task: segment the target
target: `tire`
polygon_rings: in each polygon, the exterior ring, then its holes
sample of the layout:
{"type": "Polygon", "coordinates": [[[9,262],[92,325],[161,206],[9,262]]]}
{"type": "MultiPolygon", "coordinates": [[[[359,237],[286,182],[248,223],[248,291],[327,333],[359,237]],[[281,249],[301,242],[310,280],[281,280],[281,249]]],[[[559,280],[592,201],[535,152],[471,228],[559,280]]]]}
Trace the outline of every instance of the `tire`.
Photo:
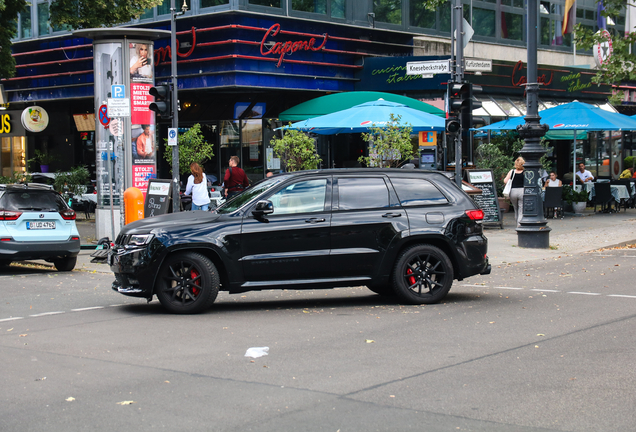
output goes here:
{"type": "Polygon", "coordinates": [[[214,264],[202,254],[194,252],[182,252],[168,257],[162,266],[155,288],[155,292],[162,306],[170,312],[177,314],[192,314],[199,313],[211,306],[218,294],[220,283],[219,274],[214,264]]]}
{"type": "Polygon", "coordinates": [[[395,265],[393,273],[393,289],[400,301],[406,304],[433,304],[442,300],[447,294],[451,287],[453,280],[453,269],[451,261],[443,251],[435,246],[420,244],[406,249],[399,257],[395,265]]]}
{"type": "Polygon", "coordinates": [[[65,258],[57,259],[53,261],[55,268],[59,271],[64,271],[64,272],[73,270],[75,266],[77,261],[77,257],[67,257],[65,258]]]}

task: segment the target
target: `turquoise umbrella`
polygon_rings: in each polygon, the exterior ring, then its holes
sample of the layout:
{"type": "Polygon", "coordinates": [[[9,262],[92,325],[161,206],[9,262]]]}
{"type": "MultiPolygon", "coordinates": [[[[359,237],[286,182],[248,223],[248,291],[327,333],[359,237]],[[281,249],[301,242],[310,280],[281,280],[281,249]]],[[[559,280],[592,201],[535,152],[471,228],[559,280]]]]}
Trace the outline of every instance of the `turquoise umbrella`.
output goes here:
{"type": "Polygon", "coordinates": [[[292,129],[324,135],[331,135],[343,133],[355,133],[368,132],[371,127],[383,127],[389,123],[391,114],[400,117],[400,125],[409,124],[414,132],[435,130],[440,131],[445,129],[445,119],[438,116],[413,109],[403,104],[380,100],[364,103],[344,110],[294,123],[290,126],[286,126],[282,129],[292,129]]]}

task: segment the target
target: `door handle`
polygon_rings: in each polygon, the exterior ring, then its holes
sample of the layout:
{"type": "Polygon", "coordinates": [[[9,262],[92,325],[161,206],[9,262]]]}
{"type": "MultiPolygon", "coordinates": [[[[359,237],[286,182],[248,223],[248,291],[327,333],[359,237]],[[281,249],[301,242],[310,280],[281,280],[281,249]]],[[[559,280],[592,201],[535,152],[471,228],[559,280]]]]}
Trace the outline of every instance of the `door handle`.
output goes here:
{"type": "Polygon", "coordinates": [[[393,218],[402,216],[401,215],[401,213],[387,213],[381,216],[387,218],[393,218]]]}
{"type": "Polygon", "coordinates": [[[323,218],[308,218],[310,219],[306,219],[305,222],[310,223],[314,223],[325,222],[325,219],[323,218]]]}

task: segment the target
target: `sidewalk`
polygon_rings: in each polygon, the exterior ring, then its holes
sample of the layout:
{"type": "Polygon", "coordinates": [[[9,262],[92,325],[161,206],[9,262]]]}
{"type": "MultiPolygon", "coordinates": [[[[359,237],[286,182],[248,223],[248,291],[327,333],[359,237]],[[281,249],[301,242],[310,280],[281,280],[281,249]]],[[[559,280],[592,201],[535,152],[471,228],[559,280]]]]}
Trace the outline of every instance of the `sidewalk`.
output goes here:
{"type": "MultiPolygon", "coordinates": [[[[512,212],[504,214],[504,229],[494,228],[485,228],[485,234],[489,242],[488,254],[491,264],[495,265],[551,258],[570,255],[625,243],[636,243],[636,209],[630,209],[612,214],[594,213],[592,208],[588,208],[582,216],[567,214],[564,219],[548,219],[548,225],[552,230],[550,234],[550,249],[529,249],[517,247],[518,241],[512,212]]],[[[82,249],[79,255],[76,269],[99,272],[110,273],[109,267],[105,264],[91,263],[90,255],[94,250],[82,249]]],[[[96,243],[95,232],[95,220],[78,219],[77,223],[82,245],[96,243]]],[[[52,265],[43,261],[37,262],[44,265],[52,265]]]]}

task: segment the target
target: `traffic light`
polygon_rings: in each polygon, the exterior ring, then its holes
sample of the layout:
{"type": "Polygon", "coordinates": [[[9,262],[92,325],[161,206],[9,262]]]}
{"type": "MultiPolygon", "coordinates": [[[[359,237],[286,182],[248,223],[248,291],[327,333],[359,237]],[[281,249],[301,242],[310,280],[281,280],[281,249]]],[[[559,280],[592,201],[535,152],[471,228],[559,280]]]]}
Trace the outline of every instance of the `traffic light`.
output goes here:
{"type": "Polygon", "coordinates": [[[466,130],[468,130],[474,126],[473,114],[473,110],[477,109],[482,107],[482,103],[474,99],[474,95],[482,92],[482,88],[481,86],[468,83],[462,93],[461,120],[462,127],[466,130]]]}
{"type": "Polygon", "coordinates": [[[172,118],[172,86],[169,84],[163,84],[150,87],[149,94],[155,97],[155,101],[149,104],[149,109],[156,112],[159,116],[165,119],[172,118]]]}
{"type": "Polygon", "coordinates": [[[451,117],[455,116],[455,117],[459,116],[461,111],[462,97],[462,90],[465,84],[452,82],[448,82],[448,91],[449,105],[448,103],[449,111],[449,116],[451,117]]]}
{"type": "Polygon", "coordinates": [[[450,117],[446,119],[445,129],[447,133],[447,134],[451,134],[454,135],[458,133],[459,133],[461,127],[459,119],[456,117],[450,117]]]}

